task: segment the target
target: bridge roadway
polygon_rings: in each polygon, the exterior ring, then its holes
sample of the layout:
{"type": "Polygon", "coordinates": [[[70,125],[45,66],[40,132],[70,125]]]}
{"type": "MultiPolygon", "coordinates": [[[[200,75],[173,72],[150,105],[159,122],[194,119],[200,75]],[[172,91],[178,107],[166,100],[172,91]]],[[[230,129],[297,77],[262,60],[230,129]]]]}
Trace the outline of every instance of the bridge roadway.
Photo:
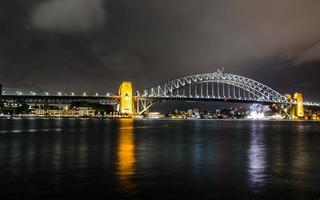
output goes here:
{"type": "Polygon", "coordinates": [[[77,95],[74,96],[70,95],[65,96],[53,95],[2,95],[2,99],[5,101],[25,102],[26,103],[35,103],[43,104],[41,103],[56,104],[69,104],[73,102],[85,101],[98,103],[107,104],[118,104],[120,96],[101,96],[103,95],[95,96],[87,96],[81,95],[83,96],[77,95]]]}
{"type": "MultiPolygon", "coordinates": [[[[79,95],[74,96],[68,95],[60,95],[62,96],[56,95],[2,95],[2,99],[6,101],[22,101],[28,103],[50,103],[54,104],[57,103],[63,104],[67,104],[78,101],[85,101],[101,103],[101,102],[118,103],[121,96],[103,96],[101,95],[97,96],[93,96],[85,95],[87,96],[79,95]]],[[[256,103],[271,104],[276,103],[272,101],[268,101],[243,98],[236,99],[232,99],[220,97],[196,97],[178,96],[156,97],[150,97],[134,96],[133,99],[135,100],[142,99],[154,100],[158,102],[171,101],[183,101],[190,102],[205,101],[209,102],[210,101],[218,102],[241,103],[256,103]]]]}

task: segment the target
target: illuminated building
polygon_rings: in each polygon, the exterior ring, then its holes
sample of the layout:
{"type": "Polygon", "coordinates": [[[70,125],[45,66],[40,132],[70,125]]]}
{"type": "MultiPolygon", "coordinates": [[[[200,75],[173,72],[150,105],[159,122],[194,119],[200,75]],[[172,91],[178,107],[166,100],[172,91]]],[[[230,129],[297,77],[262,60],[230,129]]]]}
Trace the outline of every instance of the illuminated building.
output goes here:
{"type": "Polygon", "coordinates": [[[156,119],[161,117],[161,114],[158,112],[149,112],[148,114],[148,118],[156,119]]]}
{"type": "Polygon", "coordinates": [[[95,110],[90,107],[79,107],[77,110],[78,114],[77,112],[78,116],[83,117],[94,117],[95,115],[95,110]]]}

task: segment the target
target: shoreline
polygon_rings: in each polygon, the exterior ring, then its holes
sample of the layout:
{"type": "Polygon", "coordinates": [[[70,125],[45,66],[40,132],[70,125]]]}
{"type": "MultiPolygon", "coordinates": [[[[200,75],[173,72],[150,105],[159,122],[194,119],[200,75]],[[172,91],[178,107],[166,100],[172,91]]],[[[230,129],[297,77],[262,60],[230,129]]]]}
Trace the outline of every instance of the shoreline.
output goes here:
{"type": "Polygon", "coordinates": [[[34,116],[0,116],[0,119],[14,120],[21,119],[59,119],[59,120],[63,119],[67,119],[78,120],[76,119],[83,120],[113,120],[130,119],[139,121],[140,120],[152,120],[179,121],[283,121],[304,122],[320,122],[320,120],[312,120],[296,119],[290,120],[292,119],[211,119],[181,118],[171,118],[167,117],[159,118],[145,118],[125,117],[68,117],[70,116],[66,117],[65,116],[61,117],[54,117],[34,116]]]}

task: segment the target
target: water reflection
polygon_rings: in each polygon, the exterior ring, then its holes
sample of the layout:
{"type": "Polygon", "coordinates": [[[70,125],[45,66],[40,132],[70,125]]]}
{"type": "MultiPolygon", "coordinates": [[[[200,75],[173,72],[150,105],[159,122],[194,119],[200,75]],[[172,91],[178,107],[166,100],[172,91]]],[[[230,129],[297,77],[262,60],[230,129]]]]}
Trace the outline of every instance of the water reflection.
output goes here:
{"type": "Polygon", "coordinates": [[[7,132],[0,135],[0,185],[5,185],[1,188],[0,199],[42,199],[53,196],[61,199],[80,198],[85,195],[93,198],[108,199],[215,199],[315,199],[319,198],[320,163],[319,158],[320,150],[319,123],[280,122],[214,121],[207,120],[199,121],[187,120],[183,121],[147,120],[82,120],[36,120],[4,121],[0,120],[0,129],[7,132]],[[12,130],[21,130],[22,133],[13,133],[12,130]],[[36,132],[29,132],[35,128],[36,132]],[[59,128],[62,132],[55,132],[59,128]]]}
{"type": "Polygon", "coordinates": [[[249,179],[249,183],[252,188],[257,189],[261,188],[265,183],[266,176],[265,173],[267,163],[266,162],[266,151],[263,131],[260,127],[260,126],[259,122],[253,122],[251,126],[251,131],[250,135],[251,137],[250,141],[250,145],[248,153],[249,167],[248,165],[249,179]]]}
{"type": "Polygon", "coordinates": [[[304,177],[305,172],[308,162],[307,157],[308,159],[305,149],[305,142],[304,144],[305,136],[305,131],[309,129],[307,126],[301,123],[297,123],[295,127],[294,126],[294,130],[296,130],[296,134],[294,134],[292,143],[292,147],[289,149],[292,149],[292,168],[291,172],[293,177],[294,177],[294,181],[297,186],[298,187],[302,187],[304,186],[305,176],[304,177]]]}
{"type": "Polygon", "coordinates": [[[117,167],[117,173],[118,179],[120,184],[125,190],[130,191],[134,188],[134,183],[132,179],[135,173],[135,161],[136,163],[135,154],[134,134],[133,131],[134,131],[133,124],[133,120],[129,119],[121,119],[119,123],[119,140],[117,154],[118,158],[117,167]]]}

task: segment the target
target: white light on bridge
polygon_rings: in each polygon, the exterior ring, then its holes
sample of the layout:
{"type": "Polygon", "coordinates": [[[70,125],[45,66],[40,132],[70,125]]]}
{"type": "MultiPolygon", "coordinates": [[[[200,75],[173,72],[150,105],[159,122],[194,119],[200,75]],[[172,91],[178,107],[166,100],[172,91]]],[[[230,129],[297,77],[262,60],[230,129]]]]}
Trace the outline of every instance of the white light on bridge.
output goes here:
{"type": "Polygon", "coordinates": [[[85,91],[83,94],[83,96],[86,96],[87,95],[85,91]]]}
{"type": "Polygon", "coordinates": [[[97,94],[96,92],[95,96],[99,96],[98,92],[97,94]]]}
{"type": "Polygon", "coordinates": [[[74,96],[75,95],[74,92],[71,92],[71,96],[74,96]]]}
{"type": "Polygon", "coordinates": [[[61,92],[57,92],[58,96],[61,96],[63,94],[61,92]]]}
{"type": "Polygon", "coordinates": [[[44,95],[49,96],[49,93],[47,92],[44,93],[46,94],[44,95]]]}

